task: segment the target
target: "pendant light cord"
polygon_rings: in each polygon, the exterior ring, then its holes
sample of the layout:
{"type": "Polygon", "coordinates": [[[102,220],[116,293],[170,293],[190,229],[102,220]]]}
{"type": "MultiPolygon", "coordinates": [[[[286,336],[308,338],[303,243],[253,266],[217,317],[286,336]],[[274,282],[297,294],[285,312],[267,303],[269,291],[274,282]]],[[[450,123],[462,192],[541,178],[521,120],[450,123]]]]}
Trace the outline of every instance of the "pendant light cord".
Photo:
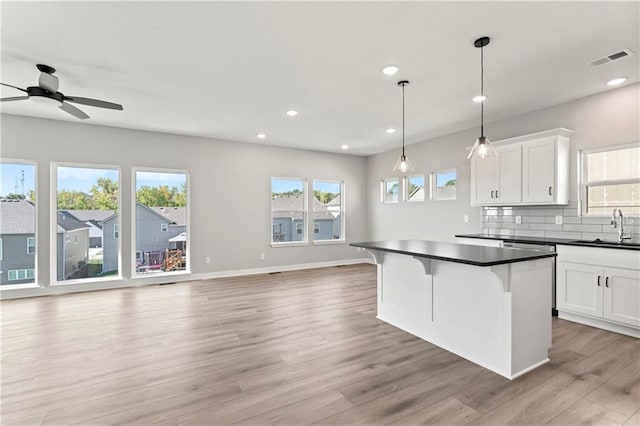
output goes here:
{"type": "Polygon", "coordinates": [[[402,156],[405,157],[405,83],[403,83],[402,86],[402,156]]]}
{"type": "Polygon", "coordinates": [[[481,104],[481,137],[484,137],[484,99],[485,101],[484,94],[484,75],[483,54],[483,50],[484,46],[481,46],[481,95],[482,99],[481,104]]]}

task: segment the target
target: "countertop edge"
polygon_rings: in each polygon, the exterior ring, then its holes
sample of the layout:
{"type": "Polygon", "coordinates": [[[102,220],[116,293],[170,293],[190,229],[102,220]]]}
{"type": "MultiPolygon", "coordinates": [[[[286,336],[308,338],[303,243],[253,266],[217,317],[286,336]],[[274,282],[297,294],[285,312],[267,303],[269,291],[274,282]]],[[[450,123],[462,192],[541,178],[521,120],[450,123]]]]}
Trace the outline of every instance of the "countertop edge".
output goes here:
{"type": "Polygon", "coordinates": [[[541,238],[522,236],[494,235],[472,234],[455,234],[456,238],[486,239],[507,241],[508,242],[537,244],[548,245],[565,245],[583,247],[589,247],[605,249],[625,250],[640,251],[640,246],[631,246],[622,244],[612,243],[608,244],[583,242],[568,239],[539,237],[541,238]]]}

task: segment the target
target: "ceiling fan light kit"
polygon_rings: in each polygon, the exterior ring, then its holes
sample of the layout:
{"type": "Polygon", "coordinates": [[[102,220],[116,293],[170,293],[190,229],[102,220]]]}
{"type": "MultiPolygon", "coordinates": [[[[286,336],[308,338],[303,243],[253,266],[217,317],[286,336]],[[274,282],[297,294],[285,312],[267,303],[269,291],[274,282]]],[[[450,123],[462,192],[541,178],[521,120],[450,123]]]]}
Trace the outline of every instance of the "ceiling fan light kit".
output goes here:
{"type": "Polygon", "coordinates": [[[37,64],[36,67],[41,73],[38,82],[38,86],[30,86],[25,89],[5,83],[0,84],[9,87],[25,92],[28,96],[10,97],[0,99],[0,102],[16,101],[29,99],[35,103],[50,105],[55,105],[65,112],[79,119],[86,119],[90,117],[81,110],[69,103],[70,102],[96,107],[118,110],[123,110],[122,105],[110,102],[95,99],[72,96],[67,96],[58,91],[59,83],[58,77],[53,75],[56,71],[53,67],[42,64],[37,64]]]}
{"type": "Polygon", "coordinates": [[[480,49],[481,55],[480,65],[481,71],[481,90],[480,97],[483,100],[480,102],[481,110],[481,135],[476,140],[472,147],[467,159],[470,159],[474,157],[482,159],[490,156],[495,155],[495,151],[488,138],[484,134],[484,101],[486,97],[484,93],[484,63],[483,50],[490,42],[490,38],[485,36],[486,37],[481,37],[475,40],[474,45],[475,47],[480,49]]]}

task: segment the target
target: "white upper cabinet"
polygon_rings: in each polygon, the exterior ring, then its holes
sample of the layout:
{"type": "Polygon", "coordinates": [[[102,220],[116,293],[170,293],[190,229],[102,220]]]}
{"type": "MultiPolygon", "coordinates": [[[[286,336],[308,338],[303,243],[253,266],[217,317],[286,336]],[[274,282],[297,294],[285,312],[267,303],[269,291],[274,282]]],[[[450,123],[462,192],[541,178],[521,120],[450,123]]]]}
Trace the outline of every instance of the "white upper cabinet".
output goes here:
{"type": "Polygon", "coordinates": [[[569,189],[569,135],[573,132],[566,129],[555,129],[543,132],[495,142],[496,156],[483,159],[472,158],[471,163],[471,204],[475,206],[552,205],[568,205],[569,189]]]}

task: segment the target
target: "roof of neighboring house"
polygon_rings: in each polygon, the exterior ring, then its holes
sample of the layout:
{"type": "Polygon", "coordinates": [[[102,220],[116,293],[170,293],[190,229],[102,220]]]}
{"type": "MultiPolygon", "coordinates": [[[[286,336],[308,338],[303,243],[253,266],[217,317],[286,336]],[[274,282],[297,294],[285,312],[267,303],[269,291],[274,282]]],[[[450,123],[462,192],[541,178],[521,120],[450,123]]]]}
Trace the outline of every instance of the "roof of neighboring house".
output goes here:
{"type": "MultiPolygon", "coordinates": [[[[275,218],[283,218],[302,219],[302,212],[300,211],[304,205],[303,198],[300,194],[299,196],[276,197],[271,200],[273,216],[275,218]]],[[[317,198],[313,197],[313,218],[317,220],[324,219],[334,219],[334,215],[327,210],[327,205],[320,202],[317,198]]]]}
{"type": "Polygon", "coordinates": [[[329,206],[341,206],[341,195],[339,194],[331,200],[325,205],[329,206]]]}
{"type": "Polygon", "coordinates": [[[170,220],[175,225],[186,225],[186,207],[148,207],[151,209],[160,214],[164,217],[170,220]]]}
{"type": "Polygon", "coordinates": [[[35,208],[34,204],[26,200],[16,200],[0,199],[0,234],[35,234],[35,208]]]}
{"type": "Polygon", "coordinates": [[[91,224],[100,228],[102,227],[101,223],[107,218],[113,215],[116,212],[113,210],[67,210],[68,213],[72,215],[77,219],[82,222],[91,222],[91,224]]]}
{"type": "Polygon", "coordinates": [[[89,228],[89,226],[83,222],[82,222],[77,219],[66,210],[59,210],[57,213],[57,218],[58,232],[66,232],[81,229],[89,228]]]}
{"type": "MultiPolygon", "coordinates": [[[[147,210],[158,217],[169,222],[169,225],[186,225],[186,208],[182,207],[150,207],[143,204],[137,202],[135,206],[143,208],[147,210]],[[174,219],[167,214],[162,213],[157,209],[183,209],[184,211],[182,214],[184,218],[182,222],[177,223],[174,219]]],[[[117,212],[101,220],[103,223],[116,217],[117,217],[118,213],[117,212]]],[[[174,213],[177,219],[181,219],[179,218],[180,213],[174,213]]]]}

